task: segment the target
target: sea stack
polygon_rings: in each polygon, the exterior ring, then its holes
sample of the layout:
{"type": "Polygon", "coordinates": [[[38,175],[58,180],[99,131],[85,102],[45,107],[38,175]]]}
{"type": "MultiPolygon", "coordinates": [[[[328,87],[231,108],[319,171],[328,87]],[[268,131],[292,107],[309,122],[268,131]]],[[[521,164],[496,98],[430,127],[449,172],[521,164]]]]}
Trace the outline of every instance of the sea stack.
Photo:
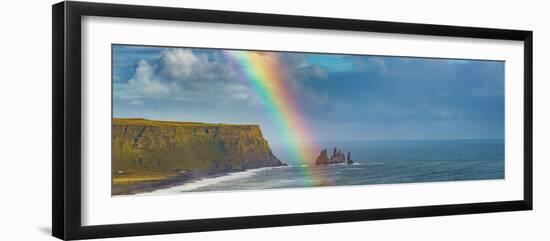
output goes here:
{"type": "Polygon", "coordinates": [[[347,154],[347,159],[346,156],[342,151],[335,147],[333,150],[332,155],[329,159],[327,149],[323,149],[317,158],[316,157],[315,165],[321,165],[338,164],[342,163],[353,164],[353,162],[351,159],[351,154],[349,151],[347,154]]]}
{"type": "Polygon", "coordinates": [[[349,165],[354,163],[352,159],[351,160],[351,155],[349,151],[347,154],[347,164],[349,165]]]}
{"type": "Polygon", "coordinates": [[[318,165],[325,164],[329,162],[328,153],[327,155],[327,150],[325,149],[323,149],[320,154],[316,159],[316,160],[315,164],[318,165]]]}

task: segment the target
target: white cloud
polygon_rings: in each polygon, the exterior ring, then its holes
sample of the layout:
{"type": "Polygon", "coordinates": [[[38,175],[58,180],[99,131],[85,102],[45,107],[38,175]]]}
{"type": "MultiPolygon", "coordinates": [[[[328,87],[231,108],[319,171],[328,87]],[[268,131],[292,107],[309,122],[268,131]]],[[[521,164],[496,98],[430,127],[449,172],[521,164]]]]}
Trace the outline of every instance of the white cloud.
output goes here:
{"type": "Polygon", "coordinates": [[[203,53],[195,53],[188,49],[168,49],[163,51],[158,59],[152,60],[140,60],[137,65],[134,76],[125,83],[115,84],[115,96],[120,99],[127,101],[128,104],[135,104],[138,99],[143,103],[145,98],[163,98],[187,102],[195,102],[199,101],[208,102],[215,102],[220,100],[231,101],[245,101],[249,102],[249,93],[244,83],[236,78],[236,73],[223,63],[218,60],[209,59],[207,55],[203,53]]]}
{"type": "MultiPolygon", "coordinates": [[[[179,48],[162,50],[158,59],[150,60],[140,60],[137,65],[134,76],[125,83],[116,84],[115,91],[115,97],[135,105],[138,99],[142,103],[146,103],[145,98],[165,98],[188,103],[195,102],[225,104],[245,104],[249,106],[261,106],[261,100],[255,95],[245,79],[238,78],[239,74],[214,52],[208,55],[203,52],[179,48]]],[[[322,106],[327,100],[326,94],[318,93],[310,87],[312,81],[316,81],[328,78],[328,74],[321,66],[309,65],[302,54],[277,53],[268,55],[274,58],[279,58],[280,62],[288,71],[285,80],[290,82],[289,85],[303,102],[322,106]]]]}
{"type": "Polygon", "coordinates": [[[190,50],[186,49],[172,49],[163,51],[162,56],[162,60],[164,63],[164,67],[163,69],[170,77],[182,79],[190,77],[196,68],[200,68],[204,64],[209,62],[205,57],[200,56],[198,57],[193,54],[190,50]]]}
{"type": "Polygon", "coordinates": [[[141,60],[138,64],[136,69],[135,74],[128,82],[131,90],[135,92],[135,94],[141,94],[142,96],[149,97],[162,96],[167,94],[171,91],[167,86],[158,79],[154,72],[154,67],[145,60],[141,60]]]}

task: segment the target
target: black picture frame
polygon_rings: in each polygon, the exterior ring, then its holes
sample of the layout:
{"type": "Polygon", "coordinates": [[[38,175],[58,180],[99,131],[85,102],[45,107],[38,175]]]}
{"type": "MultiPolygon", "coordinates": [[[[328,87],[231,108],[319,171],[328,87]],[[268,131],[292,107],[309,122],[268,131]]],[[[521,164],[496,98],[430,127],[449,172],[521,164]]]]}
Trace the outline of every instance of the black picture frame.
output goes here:
{"type": "Polygon", "coordinates": [[[532,104],[532,67],[533,35],[532,31],[498,29],[375,21],[256,13],[128,5],[81,2],[61,2],[52,6],[53,39],[52,44],[53,115],[52,198],[52,235],[64,240],[177,233],[252,228],[345,222],[465,214],[528,210],[532,210],[533,205],[532,178],[532,104]],[[358,31],[435,36],[466,37],[471,38],[524,41],[524,168],[523,199],[497,202],[492,202],[376,209],[254,216],[154,222],[140,222],[125,224],[90,226],[82,226],[81,221],[82,208],[81,203],[81,101],[81,20],[82,16],[98,16],[143,19],[151,19],[251,25],[358,31]]]}

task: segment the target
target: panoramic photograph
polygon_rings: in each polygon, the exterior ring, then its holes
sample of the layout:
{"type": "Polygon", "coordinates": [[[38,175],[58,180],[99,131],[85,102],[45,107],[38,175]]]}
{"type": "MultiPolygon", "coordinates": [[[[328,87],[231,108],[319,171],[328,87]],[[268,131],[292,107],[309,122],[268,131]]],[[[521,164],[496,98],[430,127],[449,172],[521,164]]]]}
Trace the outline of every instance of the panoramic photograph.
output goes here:
{"type": "Polygon", "coordinates": [[[111,191],[112,196],[177,194],[183,193],[363,185],[384,185],[410,183],[493,180],[505,178],[504,117],[504,61],[323,53],[152,46],[112,44],[112,90],[111,191]]]}

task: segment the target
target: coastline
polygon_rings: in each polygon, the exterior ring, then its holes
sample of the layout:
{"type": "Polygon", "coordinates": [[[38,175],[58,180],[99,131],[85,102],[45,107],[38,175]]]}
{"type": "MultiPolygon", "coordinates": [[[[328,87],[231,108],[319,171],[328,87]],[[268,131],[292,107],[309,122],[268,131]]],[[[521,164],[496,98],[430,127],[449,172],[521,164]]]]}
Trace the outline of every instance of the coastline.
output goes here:
{"type": "Polygon", "coordinates": [[[241,170],[221,171],[216,172],[208,171],[192,171],[174,175],[166,174],[167,177],[163,179],[154,181],[146,181],[129,184],[114,184],[115,178],[113,177],[111,189],[111,197],[141,194],[153,192],[158,190],[172,188],[170,187],[180,186],[207,178],[213,178],[225,176],[235,173],[239,173],[254,170],[259,170],[264,168],[277,167],[282,167],[288,165],[283,163],[282,165],[266,166],[241,170]]]}
{"type": "Polygon", "coordinates": [[[112,124],[111,195],[129,195],[157,190],[194,181],[198,179],[223,175],[229,173],[264,167],[268,167],[285,165],[273,153],[259,126],[260,125],[162,121],[134,118],[112,118],[112,124]]]}

